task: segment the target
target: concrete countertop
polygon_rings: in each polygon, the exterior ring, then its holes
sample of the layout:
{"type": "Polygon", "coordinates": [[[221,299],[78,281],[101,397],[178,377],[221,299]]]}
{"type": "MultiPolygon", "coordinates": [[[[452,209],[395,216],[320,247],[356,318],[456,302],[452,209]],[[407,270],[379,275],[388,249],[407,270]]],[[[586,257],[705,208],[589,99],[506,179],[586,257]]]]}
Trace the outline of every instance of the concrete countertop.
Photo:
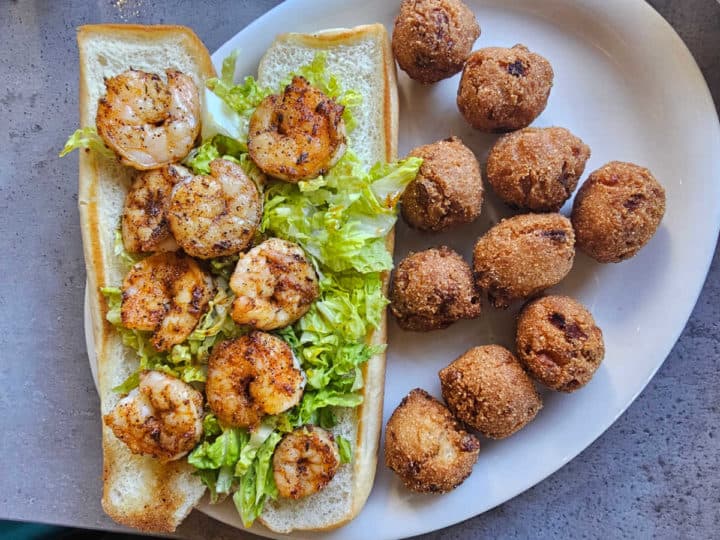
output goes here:
{"type": "MultiPolygon", "coordinates": [[[[254,1],[153,2],[144,0],[78,2],[1,1],[0,94],[0,339],[0,423],[3,439],[0,467],[0,519],[33,521],[121,531],[100,509],[101,459],[98,398],[89,371],[82,328],[84,272],[77,207],[77,158],[57,160],[57,152],[76,124],[78,70],[74,28],[85,22],[177,23],[192,26],[211,51],[278,2],[270,0],[254,1]],[[212,11],[223,16],[204,16],[212,11]]],[[[448,529],[421,537],[426,539],[595,537],[614,538],[711,538],[720,530],[720,381],[720,259],[717,252],[704,288],[685,330],[658,374],[624,415],[605,434],[569,464],[538,485],[496,509],[448,529]]],[[[651,4],[673,25],[693,53],[708,82],[716,104],[720,102],[720,4],[714,0],[650,0],[651,4]]],[[[195,511],[178,531],[184,537],[237,538],[237,532],[195,511]]]]}

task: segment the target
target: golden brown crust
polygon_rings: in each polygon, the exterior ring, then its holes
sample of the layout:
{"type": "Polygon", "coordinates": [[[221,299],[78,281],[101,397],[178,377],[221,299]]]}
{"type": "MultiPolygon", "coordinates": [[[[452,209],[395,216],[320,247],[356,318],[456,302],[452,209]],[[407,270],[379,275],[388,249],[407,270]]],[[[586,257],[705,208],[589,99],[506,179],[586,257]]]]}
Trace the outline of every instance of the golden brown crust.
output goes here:
{"type": "Polygon", "coordinates": [[[518,357],[535,379],[554,390],[569,392],[575,391],[588,383],[598,368],[604,356],[604,344],[602,332],[596,325],[591,313],[581,304],[570,297],[553,295],[540,298],[527,304],[520,313],[517,326],[516,343],[518,357]]]}
{"type": "MultiPolygon", "coordinates": [[[[368,385],[370,380],[376,389],[372,396],[365,390],[365,399],[358,409],[358,424],[354,458],[363,453],[371,458],[360,461],[354,461],[353,501],[351,510],[346,519],[319,530],[328,530],[336,528],[349,522],[361,511],[370,493],[374,480],[382,421],[385,378],[385,352],[381,352],[367,362],[363,367],[363,377],[368,385]]],[[[385,159],[389,162],[397,159],[398,121],[398,106],[396,70],[390,46],[390,41],[384,26],[380,24],[359,26],[354,29],[357,33],[365,32],[377,36],[382,42],[384,89],[383,111],[384,109],[385,159]]],[[[387,345],[387,311],[384,311],[380,325],[366,340],[371,345],[387,345]]],[[[391,254],[394,250],[395,233],[393,228],[387,235],[386,246],[391,254]]],[[[386,270],[383,274],[383,295],[388,295],[390,279],[390,272],[386,270]]]]}
{"type": "Polygon", "coordinates": [[[457,105],[464,118],[475,128],[487,132],[506,132],[526,127],[545,109],[552,86],[554,73],[548,61],[540,55],[530,51],[523,45],[518,44],[511,48],[491,47],[475,51],[468,59],[463,71],[457,95],[457,105]]]}
{"type": "Polygon", "coordinates": [[[103,448],[104,461],[103,470],[103,496],[101,501],[103,509],[113,520],[126,526],[147,532],[173,533],[179,523],[174,517],[183,505],[184,498],[173,485],[178,476],[189,473],[191,466],[183,461],[162,463],[152,458],[147,457],[145,463],[148,467],[152,467],[151,475],[145,475],[145,478],[152,478],[152,485],[147,485],[146,489],[153,493],[152,502],[145,507],[143,513],[125,512],[121,506],[116,504],[112,501],[111,486],[115,473],[113,464],[121,461],[124,457],[118,446],[104,443],[103,448]]]}
{"type": "Polygon", "coordinates": [[[427,331],[445,328],[460,319],[471,319],[479,317],[481,310],[480,298],[475,288],[472,274],[468,265],[457,252],[445,246],[412,253],[399,263],[395,273],[391,295],[391,310],[401,328],[413,331],[427,331]]]}
{"type": "Polygon", "coordinates": [[[480,35],[480,28],[471,9],[460,0],[403,0],[395,22],[392,37],[392,49],[400,67],[413,79],[425,84],[430,84],[454,75],[461,70],[472,49],[474,43],[480,35]]]}
{"type": "Polygon", "coordinates": [[[510,436],[532,421],[542,407],[542,402],[531,380],[513,354],[503,347],[496,345],[489,345],[472,348],[439,372],[443,397],[451,412],[461,421],[489,438],[500,439],[510,436]]]}
{"type": "Polygon", "coordinates": [[[504,202],[515,208],[524,209],[535,212],[558,212],[574,190],[590,156],[590,148],[568,130],[560,127],[538,128],[529,127],[501,137],[490,151],[487,162],[487,179],[495,192],[504,202]]]}
{"type": "Polygon", "coordinates": [[[478,239],[474,249],[473,269],[478,287],[486,292],[491,303],[497,308],[507,308],[511,301],[531,297],[560,282],[569,272],[573,264],[575,252],[574,246],[575,236],[570,221],[560,214],[524,214],[503,220],[478,239]]]}
{"type": "Polygon", "coordinates": [[[575,199],[572,214],[572,221],[577,237],[577,247],[599,262],[620,262],[634,256],[654,235],[664,215],[665,209],[665,190],[657,181],[649,170],[632,163],[614,161],[605,165],[591,174],[581,187],[575,199]]]}
{"type": "Polygon", "coordinates": [[[422,230],[435,231],[442,231],[454,226],[472,222],[480,215],[483,198],[482,178],[479,164],[473,152],[457,137],[453,137],[413,149],[408,155],[424,159],[418,174],[407,187],[401,199],[402,216],[409,225],[422,230]]]}
{"type": "Polygon", "coordinates": [[[444,493],[450,491],[462,483],[472,473],[472,468],[478,457],[480,445],[476,437],[466,432],[461,425],[444,405],[425,391],[418,388],[411,391],[401,402],[393,413],[386,426],[385,455],[385,464],[399,476],[407,488],[422,493],[444,493]]]}

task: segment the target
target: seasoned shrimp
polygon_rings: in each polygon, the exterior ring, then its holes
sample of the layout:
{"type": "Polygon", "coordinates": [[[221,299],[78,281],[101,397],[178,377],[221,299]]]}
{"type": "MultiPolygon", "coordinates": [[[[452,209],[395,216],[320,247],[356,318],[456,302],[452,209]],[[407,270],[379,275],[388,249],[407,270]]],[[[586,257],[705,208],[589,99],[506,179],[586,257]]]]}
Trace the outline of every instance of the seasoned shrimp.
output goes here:
{"type": "Polygon", "coordinates": [[[187,454],[199,441],[203,432],[203,401],[202,394],[183,381],[167,374],[156,371],[142,371],[140,375],[139,386],[118,402],[114,409],[103,417],[104,423],[112,430],[116,437],[125,443],[133,453],[149,455],[159,459],[163,463],[176,460],[187,454]]]}
{"type": "Polygon", "coordinates": [[[256,185],[247,176],[239,165],[224,159],[215,159],[210,164],[210,176],[200,175],[188,178],[176,185],[173,191],[168,217],[170,228],[178,244],[190,255],[205,259],[236,254],[245,248],[251,241],[262,218],[262,201],[256,185]]]}
{"type": "Polygon", "coordinates": [[[276,485],[279,493],[282,497],[298,499],[311,495],[325,488],[335,475],[340,463],[339,450],[332,434],[321,428],[314,426],[305,426],[296,429],[285,436],[276,449],[273,458],[273,472],[276,485]]]}
{"type": "Polygon", "coordinates": [[[342,157],[346,146],[346,132],[342,116],[344,108],[313,86],[301,76],[295,76],[281,95],[271,95],[263,100],[252,115],[249,124],[248,147],[250,156],[260,169],[271,176],[291,182],[315,178],[324,173],[342,157]]]}
{"type": "Polygon", "coordinates": [[[123,281],[122,288],[121,321],[126,328],[154,332],[150,340],[153,347],[158,351],[167,351],[174,345],[182,342],[191,334],[205,310],[213,294],[213,285],[210,277],[189,257],[175,253],[157,253],[135,264],[123,281]]]}
{"type": "Polygon", "coordinates": [[[276,238],[271,238],[240,256],[230,282],[230,287],[237,296],[232,305],[231,317],[239,324],[246,324],[262,330],[271,330],[289,325],[305,314],[319,294],[318,280],[313,267],[307,259],[302,249],[296,244],[276,238]]]}
{"type": "Polygon", "coordinates": [[[122,217],[122,234],[124,246],[128,251],[136,253],[141,252],[174,251],[179,249],[168,227],[168,214],[172,189],[181,179],[191,176],[190,170],[178,165],[171,165],[158,169],[138,173],[125,199],[122,217]]]}
{"type": "Polygon", "coordinates": [[[254,427],[266,414],[278,414],[298,404],[302,396],[305,385],[305,377],[297,362],[289,345],[280,338],[264,332],[253,331],[249,334],[238,338],[222,342],[214,348],[208,362],[206,393],[209,406],[221,421],[232,426],[243,427],[254,427]]]}
{"type": "Polygon", "coordinates": [[[191,77],[172,69],[166,70],[167,83],[157,74],[131,69],[105,81],[106,95],[99,100],[96,121],[97,131],[108,146],[118,154],[123,163],[140,170],[153,169],[183,159],[191,150],[200,131],[200,100],[198,90],[191,77]]]}

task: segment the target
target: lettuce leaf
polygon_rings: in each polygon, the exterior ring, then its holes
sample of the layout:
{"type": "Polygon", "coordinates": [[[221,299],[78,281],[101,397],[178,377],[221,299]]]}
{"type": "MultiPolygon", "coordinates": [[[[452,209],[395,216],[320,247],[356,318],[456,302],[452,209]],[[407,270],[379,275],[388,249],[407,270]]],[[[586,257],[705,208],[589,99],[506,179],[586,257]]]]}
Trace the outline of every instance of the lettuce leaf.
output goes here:
{"type": "Polygon", "coordinates": [[[266,496],[277,497],[276,488],[269,472],[270,460],[275,447],[282,437],[282,433],[275,430],[274,416],[268,419],[251,433],[246,429],[222,426],[212,413],[207,415],[203,423],[204,428],[203,441],[188,455],[188,462],[196,468],[196,473],[210,490],[212,502],[217,502],[239,485],[242,492],[243,485],[253,496],[244,502],[248,519],[257,517],[261,511],[266,496]]]}
{"type": "Polygon", "coordinates": [[[201,481],[208,489],[210,496],[211,503],[214,504],[220,502],[221,496],[217,491],[217,484],[219,473],[219,469],[196,469],[193,474],[197,475],[201,480],[201,481]]]}
{"type": "Polygon", "coordinates": [[[191,168],[195,174],[202,174],[206,175],[210,174],[209,164],[213,160],[221,157],[239,163],[242,155],[246,155],[244,150],[238,142],[226,136],[220,135],[216,135],[211,138],[207,139],[198,147],[192,150],[183,161],[183,164],[191,168]]]}
{"type": "Polygon", "coordinates": [[[216,416],[212,413],[207,413],[203,420],[203,432],[206,437],[211,437],[222,433],[222,429],[216,416]]]}
{"type": "Polygon", "coordinates": [[[299,244],[324,267],[333,272],[357,271],[362,274],[386,271],[392,268],[392,258],[385,246],[385,238],[397,220],[395,206],[403,190],[416,175],[423,160],[413,157],[396,163],[373,167],[369,172],[363,173],[359,158],[349,149],[328,175],[311,183],[302,182],[298,185],[280,182],[272,184],[266,191],[262,230],[299,244]]]}
{"type": "Polygon", "coordinates": [[[224,466],[232,467],[239,460],[241,448],[245,446],[249,440],[249,436],[247,431],[238,429],[227,429],[211,443],[205,440],[190,453],[188,457],[188,462],[195,467],[199,469],[217,469],[224,466]]]}
{"type": "Polygon", "coordinates": [[[63,157],[74,150],[83,148],[92,150],[105,157],[112,158],[115,156],[114,152],[106,146],[103,140],[97,132],[95,127],[86,127],[78,129],[70,136],[58,156],[63,157]]]}
{"type": "Polygon", "coordinates": [[[122,233],[120,228],[115,230],[114,237],[114,243],[113,247],[114,251],[114,255],[120,259],[124,263],[126,267],[129,267],[140,261],[144,257],[134,254],[132,254],[125,249],[122,237],[122,233]]]}
{"type": "Polygon", "coordinates": [[[127,378],[124,382],[117,386],[112,388],[113,392],[123,395],[129,394],[131,391],[139,386],[139,373],[140,372],[136,371],[127,378]]]}
{"type": "Polygon", "coordinates": [[[283,436],[277,432],[273,432],[258,450],[253,465],[241,479],[238,489],[233,496],[233,501],[245,526],[249,528],[261,513],[267,498],[276,499],[278,494],[273,475],[270,470],[271,466],[271,459],[275,448],[283,436]]]}
{"type": "MultiPolygon", "coordinates": [[[[219,126],[214,131],[221,134],[232,136],[243,151],[247,151],[247,136],[250,117],[262,100],[273,92],[269,89],[260,87],[256,80],[251,76],[245,77],[242,83],[234,84],[234,76],[238,51],[235,51],[223,60],[221,78],[212,78],[207,81],[207,88],[225,104],[227,109],[213,103],[212,98],[206,99],[207,105],[202,125],[219,126]]],[[[204,129],[203,137],[216,134],[204,129]]]]}
{"type": "Polygon", "coordinates": [[[336,436],[335,439],[338,445],[339,452],[340,456],[340,461],[344,464],[352,462],[352,448],[350,442],[345,438],[341,436],[336,436]]]}

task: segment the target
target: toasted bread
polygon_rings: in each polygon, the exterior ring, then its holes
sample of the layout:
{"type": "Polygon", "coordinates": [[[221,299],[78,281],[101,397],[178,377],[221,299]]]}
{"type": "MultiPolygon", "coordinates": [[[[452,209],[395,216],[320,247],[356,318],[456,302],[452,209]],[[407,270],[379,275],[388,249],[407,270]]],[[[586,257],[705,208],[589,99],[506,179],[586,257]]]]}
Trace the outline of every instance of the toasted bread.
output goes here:
{"type": "MultiPolygon", "coordinates": [[[[395,66],[385,28],[380,23],[348,29],[329,30],[315,34],[285,34],[277,37],[260,62],[258,76],[261,86],[275,87],[299,66],[310,62],[319,51],[327,55],[327,71],[337,77],[345,87],[358,91],[363,96],[362,104],[354,111],[358,124],[350,136],[349,146],[368,168],[378,161],[391,161],[396,159],[398,111],[395,66]]],[[[295,530],[326,530],[338,527],[352,520],[362,509],[373,486],[382,419],[385,365],[385,354],[379,354],[369,360],[364,367],[364,402],[358,409],[343,412],[339,417],[340,423],[332,430],[355,442],[352,466],[342,468],[333,480],[323,491],[301,500],[280,499],[268,502],[260,518],[262,523],[275,532],[285,533],[295,530]]],[[[386,322],[384,317],[380,328],[367,337],[368,343],[386,344],[386,322]]],[[[387,237],[387,248],[393,249],[393,233],[387,237]]],[[[389,278],[387,274],[384,278],[386,290],[389,278]]]]}
{"type": "MultiPolygon", "coordinates": [[[[133,173],[131,169],[91,151],[81,151],[79,161],[79,206],[91,310],[93,333],[96,350],[102,415],[108,413],[120,398],[112,390],[137,368],[138,363],[134,352],[124,347],[118,334],[106,320],[107,305],[100,291],[101,286],[115,286],[122,281],[126,269],[113,252],[113,239],[133,173]]],[[[199,89],[203,87],[205,79],[215,74],[208,50],[191,30],[177,26],[89,25],[80,28],[77,35],[80,57],[80,126],[94,126],[98,100],[105,92],[104,77],[112,77],[132,67],[150,72],[163,73],[169,66],[192,76],[199,89]]],[[[153,458],[134,454],[104,425],[102,431],[104,483],[102,505],[107,514],[119,523],[145,531],[172,532],[202,497],[205,487],[184,460],[163,465],[153,458]]]]}

